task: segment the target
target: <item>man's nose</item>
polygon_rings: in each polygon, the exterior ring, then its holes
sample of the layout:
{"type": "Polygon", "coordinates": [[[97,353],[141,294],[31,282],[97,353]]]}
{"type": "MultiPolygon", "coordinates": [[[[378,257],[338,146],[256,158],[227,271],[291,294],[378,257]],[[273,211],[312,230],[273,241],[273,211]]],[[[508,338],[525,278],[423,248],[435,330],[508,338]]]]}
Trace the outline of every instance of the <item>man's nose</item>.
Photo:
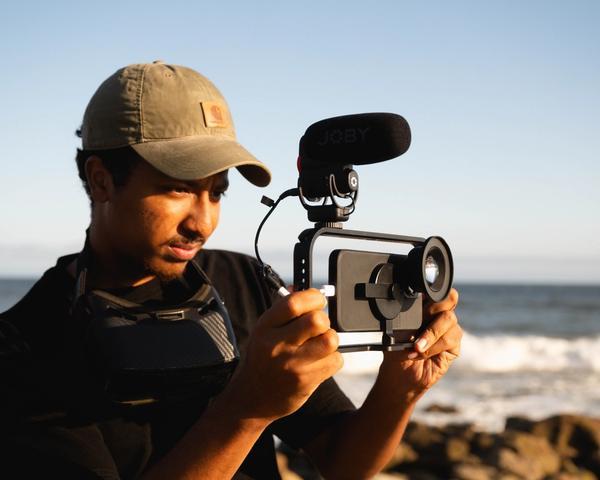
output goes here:
{"type": "Polygon", "coordinates": [[[203,191],[191,205],[187,216],[183,224],[184,229],[201,237],[205,240],[209,237],[212,232],[212,217],[211,204],[208,191],[203,191]]]}

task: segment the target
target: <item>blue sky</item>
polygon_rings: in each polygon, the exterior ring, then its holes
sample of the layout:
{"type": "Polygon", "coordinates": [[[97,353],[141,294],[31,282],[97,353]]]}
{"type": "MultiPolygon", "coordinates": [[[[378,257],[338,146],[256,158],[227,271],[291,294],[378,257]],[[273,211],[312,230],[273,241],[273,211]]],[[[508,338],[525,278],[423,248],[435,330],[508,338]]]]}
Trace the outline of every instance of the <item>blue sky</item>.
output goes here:
{"type": "MultiPolygon", "coordinates": [[[[600,60],[600,3],[592,1],[412,2],[402,1],[358,2],[92,2],[55,2],[4,3],[0,11],[0,52],[3,64],[0,79],[0,123],[3,173],[0,179],[0,275],[35,276],[54,263],[56,256],[79,249],[88,220],[88,204],[76,176],[73,157],[79,140],[72,134],[79,125],[86,103],[101,81],[125,64],[160,60],[193,67],[215,81],[229,101],[241,143],[272,168],[275,180],[263,191],[247,184],[234,173],[230,193],[224,201],[222,223],[208,247],[251,251],[255,228],[266,211],[259,203],[261,194],[273,196],[296,184],[297,142],[308,125],[329,116],[374,111],[401,113],[411,125],[414,143],[404,156],[381,164],[357,167],[361,180],[360,202],[347,227],[420,236],[444,235],[454,251],[458,280],[600,283],[600,60]]],[[[281,206],[264,229],[263,255],[285,274],[291,271],[291,253],[297,234],[309,225],[301,206],[292,198],[281,206]]]]}

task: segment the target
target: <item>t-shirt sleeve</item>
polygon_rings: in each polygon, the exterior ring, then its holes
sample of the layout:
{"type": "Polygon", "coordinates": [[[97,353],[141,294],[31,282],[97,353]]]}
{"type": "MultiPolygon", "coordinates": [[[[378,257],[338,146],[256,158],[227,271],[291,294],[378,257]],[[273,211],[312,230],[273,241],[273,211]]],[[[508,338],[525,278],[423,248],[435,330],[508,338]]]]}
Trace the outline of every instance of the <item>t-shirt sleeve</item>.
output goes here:
{"type": "Polygon", "coordinates": [[[354,411],[355,407],[348,397],[343,393],[332,377],[321,384],[302,407],[295,412],[273,423],[271,427],[272,432],[284,442],[293,448],[300,449],[304,447],[326,430],[333,426],[345,416],[354,411]]]}

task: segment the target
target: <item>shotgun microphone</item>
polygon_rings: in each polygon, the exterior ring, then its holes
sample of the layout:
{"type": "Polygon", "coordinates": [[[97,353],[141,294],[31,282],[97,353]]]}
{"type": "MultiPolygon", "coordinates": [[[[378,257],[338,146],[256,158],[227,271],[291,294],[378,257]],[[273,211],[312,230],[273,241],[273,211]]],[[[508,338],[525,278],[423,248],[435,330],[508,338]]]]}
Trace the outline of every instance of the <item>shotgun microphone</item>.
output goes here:
{"type": "Polygon", "coordinates": [[[400,115],[391,113],[363,113],[329,118],[315,123],[308,127],[300,141],[299,150],[299,169],[324,167],[328,165],[358,165],[376,163],[391,159],[401,155],[407,151],[411,142],[411,135],[410,128],[406,120],[400,115]]]}

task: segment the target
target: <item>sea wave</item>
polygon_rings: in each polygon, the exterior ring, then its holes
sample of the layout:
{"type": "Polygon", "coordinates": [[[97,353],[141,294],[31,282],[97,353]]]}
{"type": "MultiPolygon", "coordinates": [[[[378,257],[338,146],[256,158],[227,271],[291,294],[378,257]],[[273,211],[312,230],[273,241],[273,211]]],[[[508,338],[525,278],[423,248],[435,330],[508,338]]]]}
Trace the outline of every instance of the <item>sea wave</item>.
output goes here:
{"type": "MultiPolygon", "coordinates": [[[[545,371],[550,372],[571,371],[587,371],[600,372],[600,336],[582,337],[568,339],[534,335],[502,335],[498,334],[476,335],[466,331],[462,341],[460,357],[453,368],[466,371],[489,372],[545,371]]],[[[343,374],[370,374],[376,372],[382,359],[381,353],[375,352],[346,353],[343,374]]]]}
{"type": "Polygon", "coordinates": [[[480,336],[465,332],[462,343],[461,358],[456,363],[459,368],[467,370],[498,372],[525,371],[553,371],[576,370],[600,371],[600,336],[574,338],[570,339],[558,338],[535,335],[499,335],[499,334],[480,336]]]}

